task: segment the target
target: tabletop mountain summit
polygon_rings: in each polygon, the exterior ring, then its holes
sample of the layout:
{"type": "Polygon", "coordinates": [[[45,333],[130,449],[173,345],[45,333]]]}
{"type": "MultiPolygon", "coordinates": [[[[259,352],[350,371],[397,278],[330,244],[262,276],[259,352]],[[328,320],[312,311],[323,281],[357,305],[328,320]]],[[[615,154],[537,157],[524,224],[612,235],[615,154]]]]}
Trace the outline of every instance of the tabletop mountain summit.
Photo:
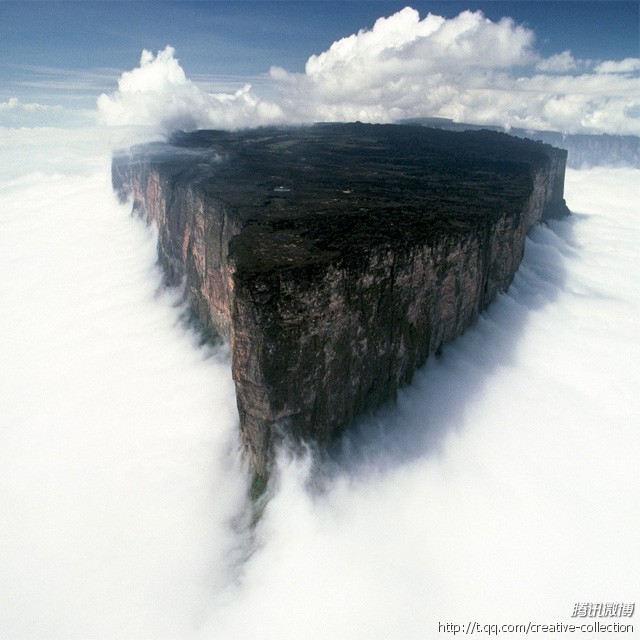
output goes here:
{"type": "Polygon", "coordinates": [[[448,131],[418,126],[351,123],[291,128],[266,128],[233,132],[204,130],[176,135],[169,142],[142,145],[113,156],[112,183],[122,202],[131,199],[135,210],[157,225],[159,259],[170,283],[185,282],[188,301],[205,330],[230,341],[242,440],[259,477],[266,478],[272,460],[274,443],[282,437],[323,443],[336,436],[358,416],[391,401],[422,364],[446,342],[462,333],[497,294],[507,289],[522,259],[526,233],[533,224],[569,213],[563,198],[566,150],[492,131],[448,131]]]}

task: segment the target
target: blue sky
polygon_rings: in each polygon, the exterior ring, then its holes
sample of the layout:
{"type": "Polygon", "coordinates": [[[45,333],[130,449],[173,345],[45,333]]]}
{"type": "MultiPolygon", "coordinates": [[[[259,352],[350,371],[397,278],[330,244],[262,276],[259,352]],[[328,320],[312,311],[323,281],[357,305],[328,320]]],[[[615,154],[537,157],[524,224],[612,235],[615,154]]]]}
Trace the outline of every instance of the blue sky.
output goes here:
{"type": "Polygon", "coordinates": [[[333,41],[371,26],[378,17],[389,15],[410,4],[423,16],[430,12],[451,18],[466,9],[480,10],[493,21],[507,15],[536,31],[536,47],[546,55],[570,49],[577,58],[618,59],[639,56],[638,28],[640,3],[636,1],[559,1],[555,0],[474,2],[470,1],[431,2],[347,1],[254,1],[250,2],[27,2],[0,2],[0,52],[4,63],[1,77],[3,94],[14,79],[26,78],[38,67],[126,70],[136,63],[143,48],[156,51],[171,43],[189,72],[228,75],[253,75],[266,72],[271,65],[279,65],[291,71],[301,71],[307,58],[328,48],[333,41]]]}
{"type": "MultiPolygon", "coordinates": [[[[98,94],[115,90],[118,77],[138,64],[143,48],[155,52],[171,44],[187,76],[209,91],[233,91],[248,81],[256,88],[270,86],[269,69],[274,65],[293,73],[302,73],[309,56],[328,50],[332,43],[362,29],[370,29],[379,17],[392,15],[410,4],[423,19],[429,12],[452,19],[465,9],[480,10],[494,22],[507,15],[535,33],[535,51],[544,57],[570,50],[574,58],[583,61],[621,60],[639,56],[638,32],[640,3],[633,1],[464,1],[315,1],[256,1],[248,2],[0,2],[0,103],[16,100],[45,105],[73,105],[91,109],[98,94]]],[[[569,72],[576,75],[585,69],[579,65],[569,72]]]]}
{"type": "Polygon", "coordinates": [[[40,65],[49,63],[78,66],[127,66],[131,56],[143,47],[157,49],[169,43],[188,54],[195,53],[203,57],[193,61],[195,70],[204,71],[208,64],[219,66],[222,73],[257,73],[270,64],[291,65],[291,70],[300,70],[306,57],[327,47],[336,39],[372,25],[376,18],[393,13],[410,4],[424,15],[429,12],[451,18],[466,9],[480,10],[493,21],[507,15],[535,30],[542,54],[569,48],[576,56],[605,59],[638,56],[639,3],[634,0],[566,0],[425,1],[409,2],[371,1],[253,1],[216,2],[35,2],[25,1],[0,3],[3,58],[8,62],[40,65]]]}

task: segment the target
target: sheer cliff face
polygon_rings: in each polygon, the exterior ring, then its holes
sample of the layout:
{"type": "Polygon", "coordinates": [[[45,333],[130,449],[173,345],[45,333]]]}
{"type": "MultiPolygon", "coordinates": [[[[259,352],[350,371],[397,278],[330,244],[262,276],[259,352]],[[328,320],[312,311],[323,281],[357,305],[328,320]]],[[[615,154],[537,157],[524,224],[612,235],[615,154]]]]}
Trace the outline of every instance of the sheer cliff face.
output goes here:
{"type": "Polygon", "coordinates": [[[240,231],[240,226],[223,202],[207,198],[196,182],[192,182],[188,175],[178,182],[158,164],[151,161],[143,161],[127,166],[113,164],[113,182],[122,200],[132,197],[134,210],[156,225],[158,230],[158,255],[169,284],[178,285],[184,281],[189,302],[205,330],[228,338],[230,325],[229,272],[227,262],[229,240],[240,231]]]}
{"type": "MultiPolygon", "coordinates": [[[[355,194],[364,177],[340,172],[340,150],[344,148],[345,129],[339,131],[340,148],[330,147],[337,168],[326,169],[327,147],[315,147],[325,169],[312,172],[325,187],[304,196],[304,202],[293,201],[288,194],[299,187],[297,173],[271,165],[272,179],[285,181],[285,186],[269,184],[263,193],[247,182],[248,208],[238,204],[243,182],[224,173],[238,158],[222,169],[193,169],[193,162],[173,164],[141,154],[114,159],[113,183],[122,198],[133,197],[134,205],[159,227],[159,257],[173,283],[185,279],[190,303],[204,326],[230,339],[242,437],[257,473],[267,475],[274,440],[281,437],[326,442],[359,415],[395,398],[398,388],[410,381],[415,370],[445,342],[462,333],[493,298],[508,287],[522,258],[526,230],[547,217],[566,213],[563,197],[565,152],[528,143],[522,149],[531,151],[531,160],[501,168],[505,186],[484,194],[484,185],[472,182],[467,190],[446,189],[446,181],[428,183],[438,194],[436,201],[410,197],[407,209],[366,203],[370,189],[355,194]],[[320,201],[322,211],[305,216],[320,201]],[[335,212],[331,207],[342,197],[343,203],[335,212]],[[334,173],[337,181],[325,184],[334,173]]],[[[373,131],[386,159],[390,150],[403,151],[406,137],[397,149],[378,129],[347,130],[347,143],[366,145],[371,153],[373,131]]],[[[277,154],[296,145],[297,133],[275,133],[277,154]]],[[[472,144],[472,169],[482,181],[487,169],[475,156],[477,149],[472,144]]],[[[392,180],[396,189],[399,177],[418,169],[406,160],[392,180]]],[[[308,144],[293,164],[313,163],[308,144]]],[[[375,185],[386,193],[383,173],[376,164],[375,185]]],[[[223,151],[236,148],[225,138],[218,145],[223,151]]],[[[239,136],[251,154],[252,145],[239,136]]],[[[495,173],[496,165],[492,158],[488,164],[495,173]]],[[[246,164],[239,173],[245,178],[246,164]]]]}

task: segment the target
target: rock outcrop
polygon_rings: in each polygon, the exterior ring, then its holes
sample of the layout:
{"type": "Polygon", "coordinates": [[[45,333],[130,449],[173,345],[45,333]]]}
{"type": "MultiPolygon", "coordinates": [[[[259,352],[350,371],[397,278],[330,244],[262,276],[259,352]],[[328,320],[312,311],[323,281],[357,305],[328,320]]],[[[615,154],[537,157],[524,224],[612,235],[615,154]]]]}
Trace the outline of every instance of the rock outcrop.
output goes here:
{"type": "Polygon", "coordinates": [[[526,232],[535,222],[568,213],[563,197],[566,151],[486,130],[461,133],[410,126],[355,124],[286,129],[261,129],[234,133],[205,131],[179,135],[170,143],[141,146],[113,158],[113,185],[123,201],[131,197],[135,209],[159,227],[159,258],[171,283],[186,282],[188,300],[205,329],[230,339],[242,439],[259,476],[267,476],[274,441],[281,436],[324,442],[333,437],[359,415],[392,400],[427,357],[467,328],[498,292],[506,291],[522,259],[526,232]]]}

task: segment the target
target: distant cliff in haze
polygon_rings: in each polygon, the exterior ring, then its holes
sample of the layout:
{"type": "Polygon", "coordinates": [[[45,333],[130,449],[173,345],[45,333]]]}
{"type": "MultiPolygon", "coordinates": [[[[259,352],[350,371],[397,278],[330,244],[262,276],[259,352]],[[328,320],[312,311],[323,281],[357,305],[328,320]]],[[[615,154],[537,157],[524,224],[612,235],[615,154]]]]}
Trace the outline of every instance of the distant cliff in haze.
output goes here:
{"type": "Polygon", "coordinates": [[[445,342],[462,333],[499,292],[506,291],[520,263],[527,230],[536,222],[568,213],[563,197],[566,151],[492,131],[452,132],[416,126],[354,124],[321,124],[304,128],[268,128],[237,132],[201,131],[179,135],[170,143],[141,146],[113,158],[113,185],[122,200],[132,199],[134,208],[159,227],[159,256],[171,283],[186,282],[188,300],[205,328],[230,340],[242,439],[258,475],[267,475],[275,441],[281,437],[322,442],[335,436],[358,416],[395,398],[398,388],[410,381],[416,369],[445,342]]]}
{"type": "MultiPolygon", "coordinates": [[[[567,166],[578,169],[597,166],[626,167],[640,168],[640,137],[631,135],[591,134],[565,134],[558,132],[529,130],[517,128],[513,128],[508,133],[521,138],[526,138],[545,143],[568,151],[567,166]]],[[[495,127],[458,123],[446,118],[417,118],[403,121],[406,124],[420,125],[454,131],[486,130],[503,131],[501,127],[495,127]]]]}

